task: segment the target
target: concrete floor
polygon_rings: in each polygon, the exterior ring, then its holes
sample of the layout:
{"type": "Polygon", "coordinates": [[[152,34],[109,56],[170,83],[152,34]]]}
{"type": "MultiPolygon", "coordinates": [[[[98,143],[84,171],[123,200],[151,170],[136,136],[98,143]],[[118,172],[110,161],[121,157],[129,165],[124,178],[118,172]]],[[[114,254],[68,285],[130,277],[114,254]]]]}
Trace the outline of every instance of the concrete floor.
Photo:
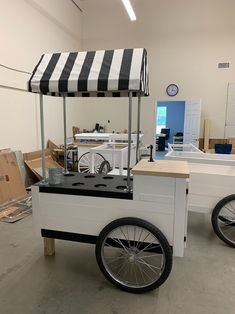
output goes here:
{"type": "Polygon", "coordinates": [[[213,233],[210,223],[210,219],[207,215],[191,213],[189,219],[189,231],[188,244],[185,258],[175,258],[172,272],[166,283],[159,289],[143,295],[133,295],[118,290],[106,281],[96,265],[94,250],[94,246],[62,241],[56,241],[56,247],[57,253],[55,257],[44,257],[42,241],[33,234],[32,225],[32,217],[28,217],[14,224],[0,223],[0,314],[41,314],[45,313],[52,314],[126,314],[130,313],[139,314],[235,314],[235,250],[223,244],[213,233]]]}

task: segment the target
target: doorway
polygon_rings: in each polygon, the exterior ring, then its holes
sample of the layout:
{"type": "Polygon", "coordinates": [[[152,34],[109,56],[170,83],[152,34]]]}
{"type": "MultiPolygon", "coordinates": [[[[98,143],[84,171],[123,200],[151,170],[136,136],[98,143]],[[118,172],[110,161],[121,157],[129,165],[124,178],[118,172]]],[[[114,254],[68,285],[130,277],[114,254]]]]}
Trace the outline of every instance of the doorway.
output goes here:
{"type": "Polygon", "coordinates": [[[155,119],[156,125],[156,150],[161,153],[157,153],[161,158],[161,154],[164,158],[165,151],[168,146],[168,143],[173,144],[187,144],[191,143],[198,148],[199,144],[200,126],[201,114],[201,101],[158,101],[156,104],[156,115],[155,119]]]}
{"type": "Polygon", "coordinates": [[[156,134],[160,134],[166,132],[170,133],[166,135],[166,145],[171,142],[171,145],[174,141],[174,136],[177,134],[183,134],[184,130],[185,108],[185,101],[158,101],[157,104],[157,108],[156,113],[157,111],[156,120],[156,134]]]}

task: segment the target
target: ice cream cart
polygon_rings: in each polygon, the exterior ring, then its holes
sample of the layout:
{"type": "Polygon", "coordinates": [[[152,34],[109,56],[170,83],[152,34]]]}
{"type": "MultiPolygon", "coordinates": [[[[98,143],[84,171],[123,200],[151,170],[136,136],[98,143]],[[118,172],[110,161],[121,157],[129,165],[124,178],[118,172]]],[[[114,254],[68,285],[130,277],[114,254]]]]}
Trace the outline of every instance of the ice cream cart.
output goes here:
{"type": "Polygon", "coordinates": [[[45,238],[47,243],[53,244],[53,239],[60,239],[95,244],[97,262],[101,271],[108,280],[119,288],[129,292],[140,293],[155,289],[165,282],[171,272],[173,256],[183,257],[187,234],[187,213],[186,182],[189,176],[188,162],[180,161],[157,161],[139,160],[136,153],[136,165],[131,169],[130,165],[131,151],[132,107],[133,99],[137,98],[137,153],[139,148],[140,113],[141,97],[149,94],[148,86],[147,53],[143,48],[67,53],[55,53],[43,55],[36,67],[28,84],[29,91],[39,93],[40,97],[42,156],[44,158],[44,134],[43,95],[48,95],[62,97],[63,101],[64,123],[64,136],[66,145],[66,97],[72,96],[91,97],[127,97],[129,101],[127,175],[113,175],[85,173],[68,173],[65,157],[64,173],[61,183],[54,185],[47,182],[44,160],[42,157],[43,180],[32,187],[33,209],[33,216],[35,228],[39,235],[45,238]]]}

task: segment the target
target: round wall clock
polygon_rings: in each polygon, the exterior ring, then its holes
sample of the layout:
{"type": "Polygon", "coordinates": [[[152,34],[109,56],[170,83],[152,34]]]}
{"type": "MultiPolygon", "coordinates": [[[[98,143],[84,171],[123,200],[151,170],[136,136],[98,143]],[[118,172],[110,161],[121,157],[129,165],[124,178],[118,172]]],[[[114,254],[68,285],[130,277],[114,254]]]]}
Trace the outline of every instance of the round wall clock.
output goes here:
{"type": "Polygon", "coordinates": [[[166,91],[169,96],[176,96],[178,94],[179,90],[178,86],[175,84],[171,84],[167,86],[166,91]]]}

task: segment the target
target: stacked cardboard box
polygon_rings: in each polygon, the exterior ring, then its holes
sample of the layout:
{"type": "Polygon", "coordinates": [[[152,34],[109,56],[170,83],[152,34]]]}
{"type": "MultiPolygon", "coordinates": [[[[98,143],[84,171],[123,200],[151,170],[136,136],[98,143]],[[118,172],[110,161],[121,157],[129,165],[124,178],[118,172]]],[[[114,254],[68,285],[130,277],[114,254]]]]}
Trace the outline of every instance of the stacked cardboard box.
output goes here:
{"type": "Polygon", "coordinates": [[[23,180],[20,173],[16,158],[15,153],[9,149],[0,150],[0,205],[20,199],[26,196],[26,191],[23,180]]]}

